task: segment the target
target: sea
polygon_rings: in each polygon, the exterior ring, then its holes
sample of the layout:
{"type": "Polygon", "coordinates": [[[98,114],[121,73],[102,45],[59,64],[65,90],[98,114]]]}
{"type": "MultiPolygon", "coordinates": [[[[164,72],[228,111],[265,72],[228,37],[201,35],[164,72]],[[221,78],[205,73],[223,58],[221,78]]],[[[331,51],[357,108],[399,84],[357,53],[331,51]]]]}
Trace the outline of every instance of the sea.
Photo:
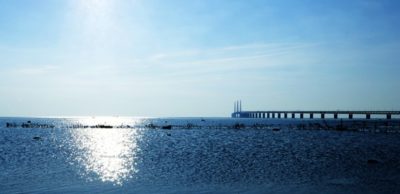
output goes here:
{"type": "Polygon", "coordinates": [[[2,117],[0,121],[0,193],[164,193],[168,194],[183,193],[275,193],[279,194],[294,193],[310,194],[317,193],[336,194],[359,193],[400,193],[400,135],[397,124],[365,124],[360,123],[346,130],[333,126],[339,122],[318,123],[317,119],[248,119],[226,118],[159,118],[101,117],[41,118],[11,118],[2,117]]]}

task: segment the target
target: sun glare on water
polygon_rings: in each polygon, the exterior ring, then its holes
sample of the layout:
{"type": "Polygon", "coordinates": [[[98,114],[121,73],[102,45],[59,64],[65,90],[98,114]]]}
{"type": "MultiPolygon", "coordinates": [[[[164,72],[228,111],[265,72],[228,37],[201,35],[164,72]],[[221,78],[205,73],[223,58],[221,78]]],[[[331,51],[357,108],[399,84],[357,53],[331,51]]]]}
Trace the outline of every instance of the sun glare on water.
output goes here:
{"type": "MultiPolygon", "coordinates": [[[[80,174],[89,180],[94,180],[98,179],[104,182],[109,182],[121,185],[127,179],[132,178],[137,171],[135,164],[136,154],[139,149],[137,143],[140,138],[139,130],[128,128],[101,129],[97,128],[82,128],[71,130],[72,139],[72,145],[74,148],[74,154],[73,161],[77,163],[83,170],[80,174]]],[[[121,120],[116,118],[102,119],[97,118],[93,119],[85,119],[84,123],[88,124],[88,120],[95,124],[111,124],[113,125],[121,122],[121,120]]]]}

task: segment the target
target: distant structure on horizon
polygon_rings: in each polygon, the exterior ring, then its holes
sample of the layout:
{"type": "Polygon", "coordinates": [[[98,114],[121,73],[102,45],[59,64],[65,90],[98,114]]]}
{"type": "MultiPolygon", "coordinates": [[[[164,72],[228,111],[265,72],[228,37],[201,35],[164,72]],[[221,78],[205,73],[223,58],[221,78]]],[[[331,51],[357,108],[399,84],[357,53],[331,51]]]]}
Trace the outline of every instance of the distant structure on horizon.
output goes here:
{"type": "Polygon", "coordinates": [[[239,101],[235,101],[234,104],[234,112],[241,112],[242,111],[241,100],[237,100],[239,101]]]}
{"type": "Polygon", "coordinates": [[[371,119],[371,116],[382,115],[386,116],[386,119],[392,119],[392,116],[395,115],[400,116],[400,111],[353,111],[349,110],[345,111],[341,110],[332,111],[328,110],[304,111],[299,110],[295,111],[242,111],[242,104],[241,100],[234,101],[234,111],[231,115],[232,118],[276,118],[280,119],[283,118],[287,119],[288,118],[297,118],[304,119],[307,114],[309,119],[315,119],[314,115],[320,115],[319,119],[323,119],[327,118],[327,115],[331,115],[333,119],[338,119],[340,115],[347,115],[347,119],[353,119],[355,115],[364,115],[364,119],[371,119]]]}

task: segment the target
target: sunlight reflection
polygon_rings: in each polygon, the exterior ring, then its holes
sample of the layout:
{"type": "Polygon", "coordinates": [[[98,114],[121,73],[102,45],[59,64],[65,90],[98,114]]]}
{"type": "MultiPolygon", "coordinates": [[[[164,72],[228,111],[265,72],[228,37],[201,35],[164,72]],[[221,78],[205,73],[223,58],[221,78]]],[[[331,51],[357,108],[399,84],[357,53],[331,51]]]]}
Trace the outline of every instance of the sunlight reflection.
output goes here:
{"type": "Polygon", "coordinates": [[[85,129],[75,129],[71,131],[73,139],[72,143],[75,148],[73,161],[78,163],[78,165],[82,167],[81,175],[85,176],[88,180],[99,179],[104,182],[111,182],[115,184],[122,184],[124,180],[131,178],[137,171],[135,164],[136,154],[139,149],[137,145],[137,142],[140,138],[139,130],[135,129],[126,129],[122,128],[114,129],[93,129],[87,128],[85,129]]]}

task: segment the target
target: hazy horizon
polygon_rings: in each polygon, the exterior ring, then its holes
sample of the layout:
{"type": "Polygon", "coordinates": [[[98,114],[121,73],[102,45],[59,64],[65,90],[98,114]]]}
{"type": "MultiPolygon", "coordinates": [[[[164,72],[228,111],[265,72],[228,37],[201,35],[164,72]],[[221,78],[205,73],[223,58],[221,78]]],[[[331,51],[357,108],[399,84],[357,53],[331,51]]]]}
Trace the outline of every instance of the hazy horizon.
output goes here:
{"type": "Polygon", "coordinates": [[[400,110],[400,67],[398,63],[400,54],[400,22],[400,1],[390,0],[313,1],[305,0],[294,1],[232,0],[213,1],[209,0],[183,1],[135,0],[68,0],[14,1],[0,0],[0,116],[96,116],[193,117],[229,117],[235,100],[242,100],[243,110],[354,109],[400,110]]]}

